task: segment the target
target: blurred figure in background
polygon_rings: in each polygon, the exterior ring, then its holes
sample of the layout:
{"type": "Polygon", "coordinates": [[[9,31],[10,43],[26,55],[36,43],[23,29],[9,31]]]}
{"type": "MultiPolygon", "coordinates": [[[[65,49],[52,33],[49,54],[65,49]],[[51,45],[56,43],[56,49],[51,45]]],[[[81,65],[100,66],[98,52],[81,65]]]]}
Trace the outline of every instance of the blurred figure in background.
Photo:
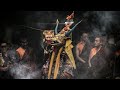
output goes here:
{"type": "Polygon", "coordinates": [[[1,47],[0,58],[0,78],[5,79],[11,79],[12,78],[9,73],[9,70],[12,64],[12,62],[9,57],[9,49],[10,51],[9,47],[10,48],[8,44],[6,42],[2,42],[4,43],[1,43],[1,47]]]}
{"type": "Polygon", "coordinates": [[[103,46],[103,38],[101,36],[97,36],[95,39],[94,46],[91,50],[90,53],[88,63],[89,61],[89,79],[101,79],[105,77],[107,71],[106,70],[106,65],[107,67],[106,63],[107,65],[106,56],[105,50],[103,46]]]}
{"type": "Polygon", "coordinates": [[[79,79],[80,78],[84,79],[87,78],[88,66],[88,61],[89,55],[91,48],[91,44],[89,38],[89,34],[87,33],[83,33],[81,37],[81,39],[79,43],[77,44],[76,49],[76,59],[80,61],[77,61],[77,71],[79,75],[79,79]]]}

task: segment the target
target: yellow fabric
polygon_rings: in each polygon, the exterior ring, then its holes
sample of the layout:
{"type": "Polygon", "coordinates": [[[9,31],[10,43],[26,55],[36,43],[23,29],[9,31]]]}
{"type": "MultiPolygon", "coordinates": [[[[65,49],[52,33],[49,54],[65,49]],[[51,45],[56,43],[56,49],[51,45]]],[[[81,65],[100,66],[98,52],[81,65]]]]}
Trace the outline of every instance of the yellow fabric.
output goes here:
{"type": "Polygon", "coordinates": [[[52,55],[50,62],[49,70],[48,75],[48,79],[50,79],[52,68],[53,63],[55,55],[55,52],[53,52],[52,55]]]}
{"type": "Polygon", "coordinates": [[[75,62],[72,51],[73,45],[71,44],[72,42],[70,39],[66,41],[65,50],[65,51],[67,54],[74,68],[75,69],[76,69],[76,65],[75,62]]]}
{"type": "Polygon", "coordinates": [[[66,39],[66,43],[65,47],[69,47],[67,46],[71,45],[72,42],[69,38],[67,41],[66,39]]]}
{"type": "MultiPolygon", "coordinates": [[[[71,44],[72,42],[70,39],[66,41],[65,50],[65,51],[67,54],[69,58],[71,63],[72,63],[72,65],[74,68],[75,70],[76,68],[75,62],[72,51],[73,45],[71,44]]],[[[62,52],[63,48],[62,46],[59,50],[58,54],[56,60],[55,58],[56,62],[54,72],[54,77],[52,78],[56,79],[57,77],[60,65],[60,56],[62,52]]],[[[52,69],[53,63],[55,56],[55,52],[53,52],[52,55],[50,62],[49,70],[48,75],[48,79],[50,79],[52,69]]]]}
{"type": "Polygon", "coordinates": [[[63,49],[62,47],[61,47],[58,53],[56,60],[55,68],[54,73],[54,77],[52,78],[56,79],[57,77],[60,65],[60,55],[63,49]]]}

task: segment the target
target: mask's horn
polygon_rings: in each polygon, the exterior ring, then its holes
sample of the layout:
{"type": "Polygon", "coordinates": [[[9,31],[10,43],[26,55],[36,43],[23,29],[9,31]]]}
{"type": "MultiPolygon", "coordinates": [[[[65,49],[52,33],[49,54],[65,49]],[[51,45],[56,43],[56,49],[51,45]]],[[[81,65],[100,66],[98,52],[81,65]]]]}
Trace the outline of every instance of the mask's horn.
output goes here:
{"type": "Polygon", "coordinates": [[[58,34],[58,26],[59,22],[57,18],[55,30],[55,35],[58,34]]]}
{"type": "Polygon", "coordinates": [[[70,32],[69,30],[65,35],[67,38],[75,29],[82,21],[83,20],[79,21],[71,30],[70,28],[70,32]]]}

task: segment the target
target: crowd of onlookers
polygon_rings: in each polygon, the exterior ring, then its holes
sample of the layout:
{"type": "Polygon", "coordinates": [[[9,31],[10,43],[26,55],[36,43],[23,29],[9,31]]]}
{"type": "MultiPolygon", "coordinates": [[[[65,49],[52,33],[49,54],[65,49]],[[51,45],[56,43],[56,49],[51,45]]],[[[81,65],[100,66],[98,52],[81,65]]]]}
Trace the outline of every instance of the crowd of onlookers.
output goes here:
{"type": "MultiPolygon", "coordinates": [[[[94,42],[91,42],[89,37],[89,33],[83,33],[79,42],[75,47],[75,55],[74,55],[77,68],[74,72],[74,78],[77,79],[118,79],[120,76],[120,48],[120,44],[119,42],[115,43],[114,38],[115,37],[108,36],[110,37],[106,38],[102,36],[97,36],[94,38],[94,42]]],[[[29,47],[27,39],[23,38],[19,41],[21,42],[17,45],[13,45],[9,44],[6,42],[2,42],[0,46],[0,78],[2,79],[7,78],[9,79],[14,78],[14,74],[12,74],[10,73],[10,69],[16,65],[20,64],[21,65],[26,65],[31,68],[28,69],[34,71],[37,67],[36,60],[36,56],[32,48],[30,47],[29,47]]],[[[39,78],[41,78],[40,76],[39,78]]]]}

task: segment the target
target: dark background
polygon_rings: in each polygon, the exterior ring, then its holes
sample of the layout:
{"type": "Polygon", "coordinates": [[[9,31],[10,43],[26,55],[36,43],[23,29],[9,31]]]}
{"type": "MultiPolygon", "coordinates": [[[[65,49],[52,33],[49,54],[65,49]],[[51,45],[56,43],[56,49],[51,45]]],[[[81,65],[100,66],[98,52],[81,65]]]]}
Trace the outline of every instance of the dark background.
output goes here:
{"type": "MultiPolygon", "coordinates": [[[[19,43],[19,39],[22,37],[27,37],[29,42],[29,44],[33,49],[34,47],[35,52],[38,57],[38,61],[42,61],[43,57],[42,40],[42,31],[38,31],[34,29],[32,29],[25,27],[19,25],[22,25],[32,27],[39,29],[45,30],[46,29],[54,29],[55,25],[53,24],[36,24],[39,23],[55,23],[58,18],[59,20],[59,21],[64,23],[66,19],[66,16],[71,14],[73,12],[71,11],[1,11],[0,14],[0,43],[2,42],[6,42],[10,43],[17,44],[19,43]]],[[[94,15],[93,11],[89,11],[89,13],[88,15],[85,15],[85,13],[88,13],[88,11],[75,11],[75,20],[74,18],[75,23],[76,23],[81,20],[83,20],[83,22],[77,27],[75,32],[73,32],[73,45],[76,45],[77,43],[80,39],[81,34],[84,32],[93,32],[93,28],[90,26],[98,25],[99,19],[97,19],[95,13],[94,15]]],[[[104,35],[111,35],[115,37],[115,41],[118,42],[120,38],[120,25],[119,27],[120,21],[120,12],[118,11],[116,11],[115,14],[117,18],[117,23],[113,23],[109,25],[112,25],[108,29],[104,31],[105,34],[104,35]]],[[[59,28],[60,29],[64,26],[62,25],[60,25],[59,28]]],[[[102,34],[103,34],[103,30],[102,32],[101,30],[102,34]]]]}

